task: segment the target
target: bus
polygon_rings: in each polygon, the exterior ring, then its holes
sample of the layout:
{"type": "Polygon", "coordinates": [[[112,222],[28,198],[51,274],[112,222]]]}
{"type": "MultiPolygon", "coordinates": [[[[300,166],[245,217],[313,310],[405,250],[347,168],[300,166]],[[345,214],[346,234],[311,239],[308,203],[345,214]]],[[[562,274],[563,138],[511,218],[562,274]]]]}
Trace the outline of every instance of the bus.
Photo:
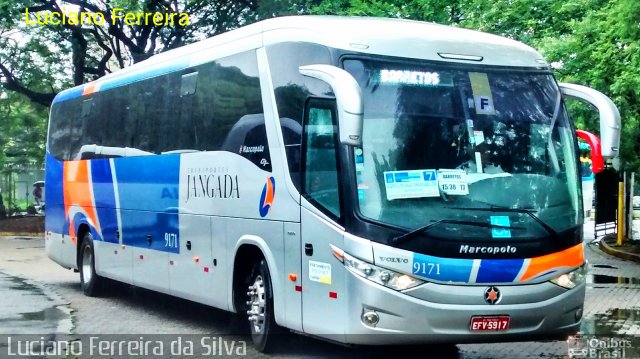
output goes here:
{"type": "Polygon", "coordinates": [[[392,19],[312,16],[294,16],[265,20],[161,54],[86,84],[58,93],[51,107],[46,154],[46,253],[57,264],[79,271],[82,289],[87,296],[98,295],[106,278],[239,313],[259,351],[267,351],[275,331],[282,329],[343,343],[373,345],[448,342],[490,342],[566,336],[579,330],[585,294],[585,261],[582,228],[583,214],[576,131],[563,103],[568,97],[594,104],[601,118],[599,151],[606,160],[618,155],[620,120],[615,104],[601,92],[579,85],[556,83],[549,65],[537,51],[514,40],[475,31],[429,23],[392,19]]]}

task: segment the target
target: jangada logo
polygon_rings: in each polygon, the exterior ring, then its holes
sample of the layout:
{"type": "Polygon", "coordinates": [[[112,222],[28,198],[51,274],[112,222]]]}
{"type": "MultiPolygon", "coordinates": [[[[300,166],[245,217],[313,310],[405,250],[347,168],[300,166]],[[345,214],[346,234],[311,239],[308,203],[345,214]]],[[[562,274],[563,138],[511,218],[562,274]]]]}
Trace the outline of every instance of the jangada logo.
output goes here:
{"type": "Polygon", "coordinates": [[[268,177],[266,183],[263,188],[259,204],[259,212],[261,217],[265,217],[267,215],[273,204],[274,197],[275,193],[275,181],[274,177],[268,177]]]}

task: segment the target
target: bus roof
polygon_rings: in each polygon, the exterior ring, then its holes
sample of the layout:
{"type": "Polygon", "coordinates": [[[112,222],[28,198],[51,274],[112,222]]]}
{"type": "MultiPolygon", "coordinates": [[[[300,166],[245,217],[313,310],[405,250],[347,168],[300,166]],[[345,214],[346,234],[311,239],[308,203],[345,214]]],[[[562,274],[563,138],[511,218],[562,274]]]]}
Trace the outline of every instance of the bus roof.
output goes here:
{"type": "Polygon", "coordinates": [[[447,62],[472,63],[484,65],[538,68],[548,68],[548,64],[538,52],[523,43],[503,37],[467,29],[411,20],[365,17],[318,16],[305,15],[274,18],[252,24],[191,44],[155,55],[148,59],[103,77],[93,82],[63,91],[56,96],[54,103],[64,101],[169,72],[176,71],[244,51],[282,42],[312,42],[335,48],[362,53],[447,62]]]}

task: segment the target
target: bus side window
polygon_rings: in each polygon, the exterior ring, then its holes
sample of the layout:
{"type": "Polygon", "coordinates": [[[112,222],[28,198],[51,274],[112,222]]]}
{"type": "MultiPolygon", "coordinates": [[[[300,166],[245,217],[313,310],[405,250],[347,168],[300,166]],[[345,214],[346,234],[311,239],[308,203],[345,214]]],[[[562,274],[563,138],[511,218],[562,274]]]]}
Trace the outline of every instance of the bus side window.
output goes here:
{"type": "Polygon", "coordinates": [[[298,70],[300,66],[314,64],[333,64],[330,50],[325,46],[312,43],[298,42],[286,42],[267,46],[267,51],[270,70],[274,88],[274,94],[278,111],[291,179],[296,188],[301,192],[300,167],[300,144],[302,140],[302,126],[305,102],[310,96],[326,96],[332,92],[331,88],[326,82],[302,75],[298,70]]]}
{"type": "Polygon", "coordinates": [[[253,114],[244,116],[237,121],[228,133],[226,138],[221,146],[220,150],[239,154],[261,169],[269,172],[272,170],[269,147],[268,145],[264,118],[263,114],[253,114]]]}
{"type": "Polygon", "coordinates": [[[305,110],[303,146],[304,150],[303,167],[303,181],[305,198],[316,204],[329,215],[339,220],[341,216],[337,160],[337,127],[335,101],[323,99],[310,99],[305,110]]]}
{"type": "Polygon", "coordinates": [[[52,105],[48,144],[50,153],[58,159],[61,160],[67,160],[70,156],[69,152],[71,132],[70,131],[72,120],[80,115],[82,99],[79,98],[59,103],[56,103],[52,105]]]}

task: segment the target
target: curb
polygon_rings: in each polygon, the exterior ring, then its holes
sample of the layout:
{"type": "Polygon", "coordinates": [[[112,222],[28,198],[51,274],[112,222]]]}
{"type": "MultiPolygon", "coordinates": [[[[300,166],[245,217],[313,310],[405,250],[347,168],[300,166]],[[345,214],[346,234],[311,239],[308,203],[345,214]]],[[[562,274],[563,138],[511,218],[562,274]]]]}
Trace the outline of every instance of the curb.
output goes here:
{"type": "Polygon", "coordinates": [[[23,232],[0,232],[0,237],[37,237],[44,238],[44,233],[38,232],[39,233],[23,232]]]}
{"type": "Polygon", "coordinates": [[[640,263],[640,255],[626,252],[617,249],[613,247],[609,246],[604,239],[599,241],[599,246],[602,251],[613,256],[638,263],[640,263]]]}

